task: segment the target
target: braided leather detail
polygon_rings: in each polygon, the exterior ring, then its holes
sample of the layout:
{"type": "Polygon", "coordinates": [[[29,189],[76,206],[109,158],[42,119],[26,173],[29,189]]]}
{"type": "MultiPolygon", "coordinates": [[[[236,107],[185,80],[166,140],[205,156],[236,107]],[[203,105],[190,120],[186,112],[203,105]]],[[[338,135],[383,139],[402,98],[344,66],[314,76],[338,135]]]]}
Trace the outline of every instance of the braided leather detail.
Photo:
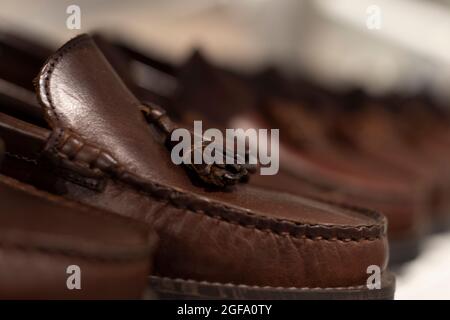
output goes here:
{"type": "MultiPolygon", "coordinates": [[[[229,185],[233,185],[240,182],[248,182],[249,174],[255,171],[255,166],[247,164],[238,164],[236,159],[240,156],[236,154],[234,156],[234,164],[226,164],[225,161],[227,155],[225,150],[220,150],[224,163],[222,164],[217,163],[211,164],[204,163],[198,164],[194,164],[194,153],[203,152],[204,148],[212,141],[204,140],[200,149],[192,144],[190,150],[182,156],[187,159],[191,159],[190,163],[185,163],[184,166],[193,174],[204,183],[211,186],[220,187],[225,187],[229,185]]],[[[149,123],[153,124],[162,132],[165,137],[167,147],[171,151],[174,146],[173,142],[170,139],[171,133],[179,127],[169,118],[164,110],[158,106],[147,104],[140,107],[146,118],[149,123]]],[[[219,150],[215,149],[217,153],[219,150]]]]}

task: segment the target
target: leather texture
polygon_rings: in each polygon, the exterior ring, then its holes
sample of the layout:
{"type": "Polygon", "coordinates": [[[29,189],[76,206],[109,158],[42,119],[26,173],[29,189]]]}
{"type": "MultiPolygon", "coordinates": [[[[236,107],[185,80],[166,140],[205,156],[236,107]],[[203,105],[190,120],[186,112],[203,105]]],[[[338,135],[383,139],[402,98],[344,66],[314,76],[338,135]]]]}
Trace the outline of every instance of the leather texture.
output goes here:
{"type": "Polygon", "coordinates": [[[46,193],[8,177],[0,174],[0,200],[2,204],[0,214],[0,299],[137,299],[143,297],[148,273],[152,270],[152,257],[157,245],[157,236],[144,225],[122,217],[90,207],[80,205],[46,193]],[[80,279],[81,289],[68,290],[67,281],[71,273],[67,274],[67,268],[74,265],[81,269],[80,279]]]}
{"type": "MultiPolygon", "coordinates": [[[[59,175],[52,187],[69,198],[84,202],[144,221],[156,229],[160,237],[160,246],[155,258],[155,274],[168,277],[263,286],[306,287],[343,287],[366,283],[368,265],[377,264],[384,270],[387,264],[386,222],[383,216],[372,211],[274,192],[243,184],[223,189],[212,189],[191,180],[183,169],[172,164],[169,153],[162,143],[157,131],[147,123],[139,108],[140,103],[122,82],[89,36],[80,36],[68,43],[49,59],[39,75],[37,92],[52,131],[41,156],[51,161],[50,168],[63,170],[67,174],[59,175]]],[[[32,125],[23,121],[17,128],[32,125]]]]}

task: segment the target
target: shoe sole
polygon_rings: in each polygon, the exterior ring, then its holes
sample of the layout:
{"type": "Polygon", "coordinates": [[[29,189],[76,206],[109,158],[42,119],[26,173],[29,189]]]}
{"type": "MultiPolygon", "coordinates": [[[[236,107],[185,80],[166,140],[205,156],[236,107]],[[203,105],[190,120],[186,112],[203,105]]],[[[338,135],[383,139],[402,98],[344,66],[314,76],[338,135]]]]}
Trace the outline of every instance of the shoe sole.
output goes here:
{"type": "Polygon", "coordinates": [[[348,287],[330,288],[296,288],[264,287],[215,283],[203,281],[186,280],[166,278],[155,276],[150,276],[150,285],[160,299],[212,299],[235,300],[245,299],[252,300],[393,300],[395,289],[395,276],[390,272],[385,272],[382,276],[380,289],[368,289],[366,285],[348,287]]]}

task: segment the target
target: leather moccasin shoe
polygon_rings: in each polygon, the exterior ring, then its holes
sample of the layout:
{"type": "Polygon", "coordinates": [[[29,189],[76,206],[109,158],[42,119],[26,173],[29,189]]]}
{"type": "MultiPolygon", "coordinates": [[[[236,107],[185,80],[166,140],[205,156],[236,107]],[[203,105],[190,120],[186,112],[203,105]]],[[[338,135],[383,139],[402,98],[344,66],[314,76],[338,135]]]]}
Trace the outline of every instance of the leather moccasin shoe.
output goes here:
{"type": "MultiPolygon", "coordinates": [[[[388,252],[386,233],[386,222],[383,216],[375,212],[265,190],[241,183],[224,187],[212,187],[196,176],[189,176],[184,169],[173,164],[160,129],[169,119],[160,113],[157,122],[149,122],[149,114],[154,117],[161,110],[145,108],[126,87],[89,36],[83,35],[70,41],[50,57],[36,80],[38,96],[49,126],[27,121],[18,111],[16,115],[0,114],[0,131],[14,147],[13,153],[18,157],[8,157],[3,171],[79,202],[86,203],[143,221],[156,229],[160,237],[151,284],[162,297],[273,298],[393,298],[394,280],[386,269],[388,252]],[[367,284],[368,266],[378,266],[382,272],[381,289],[369,290],[367,284]]],[[[226,171],[224,175],[207,177],[213,179],[228,179],[226,171]]]]}
{"type": "Polygon", "coordinates": [[[335,151],[321,137],[322,125],[304,113],[300,116],[299,106],[275,105],[267,96],[263,104],[259,100],[258,95],[245,80],[229,71],[220,69],[209,64],[198,52],[182,67],[177,68],[148,57],[122,45],[112,45],[104,38],[97,36],[96,40],[102,51],[127,83],[141,99],[163,103],[181,122],[192,125],[193,120],[202,120],[204,127],[229,128],[237,127],[248,128],[279,128],[281,137],[280,150],[280,172],[273,176],[254,175],[249,184],[298,195],[310,195],[377,209],[386,214],[389,221],[389,235],[391,247],[391,262],[400,263],[413,258],[418,254],[421,241],[426,232],[429,189],[428,185],[418,177],[380,160],[361,157],[355,154],[341,154],[335,151]],[[302,141],[303,146],[290,142],[292,136],[302,141]],[[285,110],[294,108],[294,114],[285,110]]]}
{"type": "MultiPolygon", "coordinates": [[[[232,73],[211,66],[198,52],[182,69],[139,52],[123,44],[111,42],[100,35],[95,35],[95,42],[126,84],[142,100],[154,102],[167,106],[172,114],[183,120],[193,119],[202,120],[205,125],[222,128],[244,125],[282,128],[282,160],[280,172],[274,176],[255,176],[250,184],[303,196],[307,195],[326,199],[355,204],[365,207],[372,207],[385,213],[389,220],[391,264],[403,263],[417,256],[428,222],[428,196],[427,187],[416,187],[421,184],[407,173],[402,175],[403,167],[392,166],[383,159],[357,156],[356,152],[339,154],[324,137],[322,124],[292,103],[278,103],[273,99],[265,99],[264,108],[252,108],[257,102],[256,96],[241,79],[232,73]],[[294,141],[292,149],[288,140],[294,141]]],[[[26,114],[41,123],[40,109],[31,93],[24,90],[23,85],[38,68],[36,61],[43,60],[43,48],[31,42],[14,38],[4,45],[5,57],[13,65],[19,65],[18,56],[24,58],[27,66],[25,71],[19,74],[13,67],[4,73],[6,78],[15,79],[15,84],[3,86],[10,95],[14,91],[17,106],[8,111],[14,114],[19,109],[27,109],[26,114]]],[[[328,93],[310,87],[305,81],[299,87],[305,96],[314,94],[317,108],[321,108],[328,93]]],[[[264,96],[289,88],[289,84],[279,81],[269,80],[271,90],[265,90],[264,96]]],[[[0,83],[0,95],[3,88],[0,83]]]]}
{"type": "Polygon", "coordinates": [[[152,256],[156,249],[157,237],[147,226],[134,220],[75,203],[39,190],[0,174],[0,299],[135,299],[144,297],[144,293],[147,289],[147,277],[151,269],[152,256]]]}

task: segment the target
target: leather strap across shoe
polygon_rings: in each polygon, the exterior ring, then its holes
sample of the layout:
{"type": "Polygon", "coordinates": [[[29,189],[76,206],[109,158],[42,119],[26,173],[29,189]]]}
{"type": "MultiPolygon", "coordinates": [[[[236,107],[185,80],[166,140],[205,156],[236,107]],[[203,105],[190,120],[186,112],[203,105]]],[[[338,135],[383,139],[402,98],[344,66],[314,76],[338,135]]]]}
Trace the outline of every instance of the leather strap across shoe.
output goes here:
{"type": "Polygon", "coordinates": [[[31,162],[10,159],[4,171],[14,173],[21,166],[26,166],[31,173],[25,178],[36,183],[44,181],[48,188],[68,198],[83,202],[143,221],[156,229],[160,238],[160,245],[156,255],[154,276],[150,282],[164,297],[273,298],[392,298],[394,289],[393,278],[386,269],[387,257],[386,221],[382,215],[371,211],[268,191],[244,183],[217,189],[191,179],[183,168],[174,165],[157,129],[147,122],[141,110],[142,105],[128,90],[89,36],[83,35],[70,41],[48,60],[36,81],[38,96],[51,130],[6,114],[0,114],[1,131],[16,143],[14,153],[37,163],[33,170],[31,162]],[[367,268],[372,265],[379,266],[382,271],[382,290],[369,290],[366,285],[368,276],[367,268]]]}
{"type": "MultiPolygon", "coordinates": [[[[157,236],[141,223],[87,206],[81,205],[47,193],[8,177],[0,174],[0,299],[141,299],[147,289],[147,276],[151,269],[152,259],[157,245],[157,236]]],[[[3,144],[0,139],[0,155],[3,155],[3,144]]]]}

